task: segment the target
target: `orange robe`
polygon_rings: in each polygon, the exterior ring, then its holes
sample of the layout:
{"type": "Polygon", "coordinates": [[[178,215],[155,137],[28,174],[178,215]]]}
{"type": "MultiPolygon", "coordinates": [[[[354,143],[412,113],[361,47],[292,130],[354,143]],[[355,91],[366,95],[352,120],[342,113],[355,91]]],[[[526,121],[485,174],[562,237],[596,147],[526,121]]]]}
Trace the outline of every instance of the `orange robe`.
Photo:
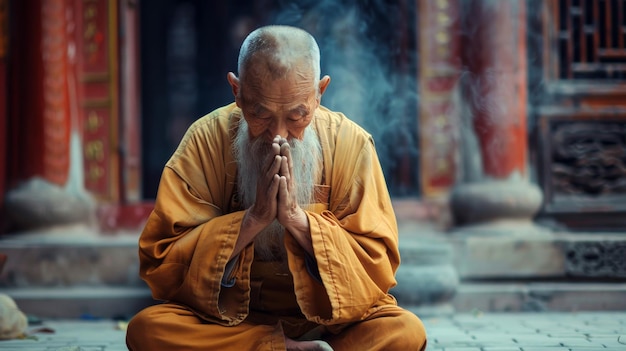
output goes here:
{"type": "Polygon", "coordinates": [[[324,338],[337,350],[420,350],[425,344],[425,332],[420,320],[413,314],[397,306],[395,298],[387,292],[396,284],[394,275],[400,262],[396,219],[371,135],[341,114],[319,107],[312,123],[322,145],[323,167],[320,181],[316,188],[316,202],[306,209],[319,276],[311,273],[305,259],[305,252],[288,232],[285,236],[288,264],[281,281],[261,274],[266,286],[264,306],[255,301],[255,280],[250,274],[261,266],[254,259],[253,244],[246,247],[239,255],[229,276],[224,277],[226,266],[233,250],[245,210],[241,208],[236,193],[237,166],[230,148],[242,113],[233,103],[202,117],[192,125],[164,169],[155,205],[139,241],[140,273],[152,290],[153,297],[166,303],[142,310],[131,322],[126,336],[130,350],[186,349],[223,350],[284,350],[284,334],[296,339],[304,334],[324,338]],[[229,287],[222,284],[223,280],[235,283],[229,287]],[[279,292],[285,286],[286,294],[279,292]]]}

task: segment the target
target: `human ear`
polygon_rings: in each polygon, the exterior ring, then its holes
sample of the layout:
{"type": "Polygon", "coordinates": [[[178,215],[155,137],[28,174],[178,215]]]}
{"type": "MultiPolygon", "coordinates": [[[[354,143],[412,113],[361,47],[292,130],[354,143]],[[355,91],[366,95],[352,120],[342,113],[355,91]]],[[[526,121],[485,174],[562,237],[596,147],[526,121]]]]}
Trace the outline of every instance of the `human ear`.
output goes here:
{"type": "Polygon", "coordinates": [[[236,102],[238,107],[241,107],[239,102],[240,96],[240,81],[237,77],[233,72],[229,72],[227,75],[227,79],[229,83],[231,86],[233,94],[235,98],[235,102],[236,102]]]}
{"type": "Polygon", "coordinates": [[[327,75],[324,76],[324,77],[320,79],[319,84],[319,94],[320,96],[323,95],[323,94],[327,88],[330,82],[330,77],[327,75]]]}

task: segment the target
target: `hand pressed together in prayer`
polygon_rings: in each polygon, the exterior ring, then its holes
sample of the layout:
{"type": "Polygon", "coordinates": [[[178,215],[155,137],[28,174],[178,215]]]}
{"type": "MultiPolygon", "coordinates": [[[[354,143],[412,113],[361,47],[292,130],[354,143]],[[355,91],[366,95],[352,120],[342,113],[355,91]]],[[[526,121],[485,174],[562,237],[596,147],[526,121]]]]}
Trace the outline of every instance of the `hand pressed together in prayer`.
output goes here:
{"type": "Polygon", "coordinates": [[[289,230],[304,226],[307,230],[308,224],[304,211],[300,207],[297,200],[297,189],[296,182],[293,176],[293,163],[290,150],[290,146],[286,139],[276,135],[273,141],[273,150],[278,149],[281,160],[281,165],[279,175],[279,184],[277,198],[278,198],[277,219],[283,226],[289,230]]]}
{"type": "Polygon", "coordinates": [[[286,139],[279,136],[276,136],[273,141],[272,148],[275,152],[277,148],[281,159],[281,165],[278,176],[279,176],[278,199],[277,219],[281,224],[287,228],[298,216],[301,210],[298,205],[297,201],[295,181],[292,176],[293,172],[293,164],[290,152],[290,146],[286,139]]]}
{"type": "Polygon", "coordinates": [[[269,225],[273,220],[277,219],[285,227],[293,219],[294,215],[299,209],[295,195],[294,179],[291,177],[292,165],[290,158],[290,149],[289,144],[286,139],[276,135],[272,142],[273,157],[268,157],[268,163],[266,169],[265,174],[259,177],[257,184],[256,201],[249,210],[250,214],[259,222],[265,225],[269,225]]]}
{"type": "Polygon", "coordinates": [[[309,254],[313,256],[313,250],[309,233],[309,225],[307,217],[297,200],[297,183],[293,176],[293,164],[290,145],[286,138],[277,135],[272,141],[273,158],[269,156],[265,174],[259,178],[257,184],[256,201],[249,210],[250,216],[263,227],[269,225],[272,221],[276,220],[292,234],[298,242],[309,254]]]}

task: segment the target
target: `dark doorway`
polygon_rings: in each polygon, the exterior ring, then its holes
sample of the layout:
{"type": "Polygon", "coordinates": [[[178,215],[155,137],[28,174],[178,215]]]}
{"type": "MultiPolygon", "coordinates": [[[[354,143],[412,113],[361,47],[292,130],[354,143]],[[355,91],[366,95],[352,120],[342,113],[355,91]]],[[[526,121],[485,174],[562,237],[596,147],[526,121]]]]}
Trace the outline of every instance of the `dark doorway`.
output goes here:
{"type": "Polygon", "coordinates": [[[322,74],[330,74],[332,81],[321,103],[330,108],[341,111],[360,124],[373,135],[390,191],[395,196],[416,196],[418,192],[417,108],[416,69],[417,65],[414,3],[406,0],[370,1],[287,1],[273,0],[259,1],[245,0],[222,2],[212,2],[201,0],[153,0],[141,2],[141,53],[144,197],[149,199],[155,197],[163,166],[174,151],[187,127],[196,119],[222,105],[232,102],[232,94],[226,79],[227,72],[236,70],[237,55],[240,43],[252,29],[265,24],[289,24],[307,29],[317,38],[322,54],[322,74]]]}

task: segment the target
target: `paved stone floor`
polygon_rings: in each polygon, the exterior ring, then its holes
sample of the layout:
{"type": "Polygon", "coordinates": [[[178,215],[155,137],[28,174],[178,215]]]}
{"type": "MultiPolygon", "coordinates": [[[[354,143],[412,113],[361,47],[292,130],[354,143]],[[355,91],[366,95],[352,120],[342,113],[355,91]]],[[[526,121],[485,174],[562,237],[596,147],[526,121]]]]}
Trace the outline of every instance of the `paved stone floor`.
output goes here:
{"type": "MultiPolygon", "coordinates": [[[[429,337],[428,351],[561,351],[570,350],[583,351],[606,350],[626,350],[626,311],[613,313],[608,312],[590,313],[551,313],[459,314],[449,317],[423,318],[429,337]]],[[[0,341],[0,350],[29,351],[113,351],[127,350],[124,343],[125,334],[123,324],[108,320],[100,321],[57,320],[47,321],[40,325],[30,327],[32,333],[29,339],[20,340],[0,341]]]]}
{"type": "Polygon", "coordinates": [[[626,312],[612,313],[605,312],[597,313],[545,313],[466,314],[455,315],[449,318],[437,318],[425,319],[429,340],[428,350],[459,351],[561,351],[626,350],[626,312]]]}

